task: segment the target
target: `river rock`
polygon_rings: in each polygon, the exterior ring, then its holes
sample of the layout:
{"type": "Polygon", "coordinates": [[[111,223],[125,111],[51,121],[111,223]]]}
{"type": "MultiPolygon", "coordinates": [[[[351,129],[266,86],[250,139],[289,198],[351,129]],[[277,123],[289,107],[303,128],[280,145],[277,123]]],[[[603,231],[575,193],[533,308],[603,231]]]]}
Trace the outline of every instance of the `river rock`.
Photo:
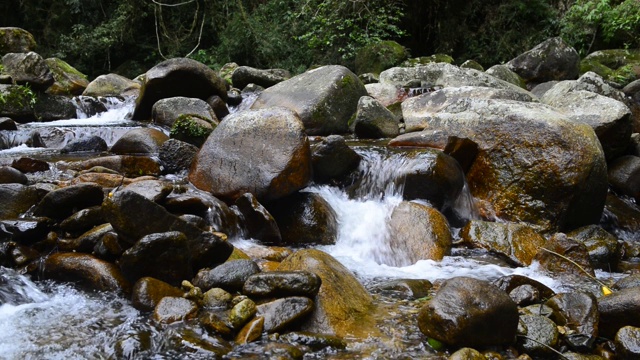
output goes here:
{"type": "Polygon", "coordinates": [[[104,96],[102,97],[111,96],[137,96],[140,88],[140,84],[136,82],[118,74],[111,73],[98,76],[86,86],[86,88],[81,95],[95,97],[104,96]]]}
{"type": "Polygon", "coordinates": [[[42,196],[36,188],[14,183],[9,184],[0,184],[0,203],[3,203],[0,207],[0,219],[14,219],[31,208],[34,205],[39,202],[42,196]]]}
{"type": "Polygon", "coordinates": [[[556,353],[551,350],[557,347],[559,338],[559,334],[555,324],[552,320],[540,315],[530,314],[520,315],[520,324],[518,327],[518,335],[527,336],[518,338],[518,344],[522,351],[532,356],[547,357],[551,356],[556,353]]]}
{"type": "Polygon", "coordinates": [[[429,131],[441,131],[443,135],[470,139],[478,144],[478,152],[466,176],[473,197],[489,203],[489,210],[502,219],[515,222],[527,222],[548,230],[567,228],[571,229],[599,221],[607,190],[605,158],[594,131],[587,125],[572,122],[548,106],[536,103],[499,99],[477,99],[461,98],[430,116],[427,122],[429,131]]]}
{"type": "Polygon", "coordinates": [[[225,102],[219,97],[221,96],[213,95],[206,100],[212,109],[217,119],[220,120],[224,119],[229,114],[229,110],[225,102]]]}
{"type": "Polygon", "coordinates": [[[49,218],[39,217],[33,218],[23,218],[11,220],[2,220],[0,224],[5,230],[11,234],[10,240],[25,245],[31,245],[45,239],[47,235],[53,228],[53,223],[49,218]]]}
{"type": "Polygon", "coordinates": [[[173,185],[165,181],[155,180],[140,180],[127,185],[122,189],[135,192],[143,196],[147,199],[152,201],[158,203],[165,199],[173,190],[173,185]]]}
{"type": "Polygon", "coordinates": [[[582,278],[590,276],[594,277],[595,273],[591,265],[587,248],[584,244],[568,238],[565,234],[557,233],[546,242],[544,248],[541,248],[534,258],[535,261],[539,262],[541,268],[557,276],[575,276],[582,278]],[[575,264],[563,258],[563,256],[578,264],[582,269],[578,268],[575,264]],[[558,254],[552,253],[546,250],[552,251],[558,254]]]}
{"type": "Polygon", "coordinates": [[[310,135],[325,135],[345,133],[349,131],[348,121],[356,111],[358,100],[363,96],[367,95],[365,87],[356,75],[346,68],[338,65],[330,65],[311,70],[270,87],[260,94],[252,106],[251,109],[262,109],[275,106],[283,106],[297,112],[304,125],[305,132],[310,135]]]}
{"type": "Polygon", "coordinates": [[[391,105],[398,104],[406,100],[408,96],[407,90],[401,86],[390,84],[373,83],[371,84],[366,84],[365,87],[367,91],[368,95],[376,100],[385,107],[389,108],[391,105]]]}
{"type": "Polygon", "coordinates": [[[402,103],[402,112],[406,131],[411,132],[421,130],[428,128],[432,119],[438,117],[440,112],[444,111],[451,106],[465,99],[500,99],[529,102],[536,101],[531,94],[515,91],[508,89],[468,86],[461,87],[451,87],[445,88],[414,97],[408,99],[402,103]]]}
{"type": "Polygon", "coordinates": [[[195,318],[197,315],[198,308],[196,303],[190,300],[180,297],[174,297],[169,296],[162,298],[155,308],[153,317],[158,323],[169,324],[179,321],[183,321],[195,318]]]}
{"type": "Polygon", "coordinates": [[[30,86],[34,90],[45,90],[55,82],[53,74],[42,57],[38,54],[34,52],[27,53],[7,53],[2,58],[2,63],[4,67],[4,72],[9,74],[15,84],[30,86]]]}
{"type": "Polygon", "coordinates": [[[104,139],[96,135],[85,137],[73,140],[65,145],[60,151],[64,154],[69,153],[92,152],[100,152],[107,151],[108,147],[104,139]]]}
{"type": "Polygon", "coordinates": [[[616,282],[613,286],[614,289],[618,290],[636,287],[640,286],[640,273],[633,273],[635,274],[630,274],[622,278],[616,282]]]}
{"type": "Polygon", "coordinates": [[[257,316],[264,317],[264,330],[268,333],[280,332],[287,329],[294,324],[298,323],[314,310],[314,306],[313,301],[306,297],[295,296],[282,298],[266,303],[259,305],[257,311],[257,316]]]}
{"type": "Polygon", "coordinates": [[[600,336],[613,339],[618,330],[625,326],[629,326],[640,327],[640,287],[634,287],[614,292],[610,295],[598,298],[598,310],[600,315],[599,330],[600,336]]]}
{"type": "Polygon", "coordinates": [[[159,155],[160,161],[163,167],[163,173],[173,174],[189,168],[198,151],[198,147],[189,143],[175,139],[169,139],[163,143],[159,150],[159,155]]]}
{"type": "Polygon", "coordinates": [[[460,349],[456,351],[448,357],[448,360],[487,360],[487,358],[481,353],[479,351],[472,348],[465,347],[460,349]]]}
{"type": "Polygon", "coordinates": [[[613,159],[624,153],[629,146],[632,128],[632,121],[630,109],[622,102],[588,91],[581,90],[569,91],[563,91],[561,86],[557,85],[545,93],[540,101],[554,107],[564,114],[572,121],[587,124],[593,128],[602,146],[607,160],[613,159]]]}
{"type": "Polygon", "coordinates": [[[161,280],[176,286],[180,284],[182,280],[189,279],[194,275],[189,256],[189,248],[187,238],[185,234],[175,231],[170,232],[150,234],[143,237],[130,248],[123,253],[118,262],[123,273],[131,282],[135,282],[137,279],[148,276],[161,280]]]}
{"type": "Polygon", "coordinates": [[[33,158],[27,157],[21,157],[21,158],[13,160],[11,166],[16,169],[24,173],[34,173],[39,172],[48,171],[50,168],[49,164],[45,161],[33,158]]]}
{"type": "Polygon", "coordinates": [[[93,206],[79,211],[69,216],[59,224],[60,229],[69,233],[75,234],[84,232],[95,226],[102,224],[106,222],[102,210],[101,206],[93,206]]]}
{"type": "Polygon", "coordinates": [[[538,293],[540,295],[540,299],[548,299],[555,295],[555,292],[545,285],[535,280],[525,276],[519,275],[506,275],[494,281],[493,284],[500,288],[505,292],[509,294],[514,290],[525,285],[535,289],[538,293]]]}
{"type": "Polygon", "coordinates": [[[420,309],[418,316],[418,325],[422,333],[443,343],[454,346],[481,346],[507,344],[512,343],[515,339],[518,322],[518,310],[516,305],[507,294],[495,286],[485,281],[463,277],[457,277],[445,281],[430,301],[420,309]]]}
{"type": "Polygon", "coordinates": [[[281,108],[243,111],[228,116],[212,133],[203,146],[192,164],[189,179],[196,187],[210,192],[217,197],[234,200],[246,192],[252,193],[261,202],[266,202],[288,195],[307,185],[311,178],[311,156],[309,143],[299,118],[293,111],[281,108]]]}
{"type": "Polygon", "coordinates": [[[44,216],[59,220],[63,220],[78,210],[102,204],[104,198],[104,194],[102,188],[94,184],[81,184],[63,188],[50,192],[38,203],[33,212],[34,216],[44,216]]]}
{"type": "Polygon", "coordinates": [[[322,283],[318,293],[313,300],[316,307],[302,326],[302,330],[312,332],[332,334],[342,337],[352,336],[363,339],[376,332],[372,315],[373,305],[371,296],[350,271],[331,256],[317,249],[304,249],[296,252],[281,262],[278,271],[292,271],[305,270],[314,273],[320,277],[322,283]]]}
{"type": "Polygon", "coordinates": [[[35,118],[33,121],[45,122],[50,121],[77,118],[77,113],[76,108],[71,97],[59,95],[42,94],[38,93],[37,98],[33,107],[33,111],[35,118]]]}
{"type": "Polygon", "coordinates": [[[312,298],[317,294],[321,284],[321,280],[316,274],[306,271],[275,271],[271,272],[258,273],[250,276],[244,283],[242,292],[248,296],[253,297],[276,297],[299,296],[304,296],[312,298]]]}
{"type": "Polygon", "coordinates": [[[631,326],[625,326],[620,329],[617,333],[615,337],[616,351],[620,356],[621,358],[628,359],[640,359],[640,328],[631,326]]]}
{"type": "Polygon", "coordinates": [[[188,58],[172,58],[162,62],[147,71],[144,82],[140,90],[140,94],[137,100],[136,107],[132,119],[141,120],[150,120],[153,105],[160,99],[181,96],[205,100],[213,95],[217,95],[226,101],[227,97],[226,86],[223,79],[219,77],[217,73],[204,64],[188,58]]]}
{"type": "MultiPolygon", "coordinates": [[[[17,126],[15,122],[11,119],[7,117],[0,117],[0,130],[9,130],[9,131],[13,130],[17,130],[17,126]]],[[[0,143],[0,149],[4,149],[4,148],[9,146],[10,145],[0,143]]]]}
{"type": "Polygon", "coordinates": [[[432,207],[421,203],[404,201],[393,210],[389,221],[390,245],[393,256],[388,257],[394,260],[386,265],[395,266],[405,266],[413,264],[420,260],[434,260],[438,261],[450,253],[452,241],[451,233],[446,219],[442,214],[432,207]]]}
{"type": "Polygon", "coordinates": [[[614,160],[609,167],[609,181],[614,189],[622,194],[632,197],[638,201],[640,201],[640,183],[638,179],[640,176],[640,157],[630,155],[626,155],[614,160]]]}
{"type": "Polygon", "coordinates": [[[288,70],[280,69],[258,69],[246,66],[238,66],[233,72],[231,78],[234,88],[242,89],[251,83],[267,88],[277,84],[290,78],[291,76],[288,70]]]}
{"type": "Polygon", "coordinates": [[[282,242],[289,245],[331,245],[336,243],[338,229],[337,215],[326,200],[319,195],[314,193],[298,192],[268,204],[268,208],[278,224],[282,238],[282,242]]]}
{"type": "Polygon", "coordinates": [[[404,86],[408,83],[416,81],[420,84],[424,84],[428,87],[464,87],[468,86],[475,87],[487,87],[497,89],[509,90],[514,92],[519,93],[523,96],[532,96],[529,92],[517,86],[478,70],[467,68],[460,68],[454,65],[443,63],[431,63],[420,66],[414,67],[400,67],[388,69],[380,73],[380,83],[385,84],[390,84],[398,86],[404,86]]]}
{"type": "Polygon", "coordinates": [[[17,169],[11,166],[2,166],[0,169],[0,184],[9,184],[13,183],[27,185],[28,181],[27,177],[24,173],[17,169]]]}
{"type": "Polygon", "coordinates": [[[117,141],[113,145],[110,150],[111,152],[119,155],[138,154],[157,154],[163,143],[169,139],[169,137],[159,130],[151,128],[140,128],[131,130],[126,133],[117,141]]]}
{"type": "Polygon", "coordinates": [[[180,289],[160,280],[150,277],[142,277],[134,285],[132,291],[132,303],[135,308],[142,311],[152,311],[164,297],[180,297],[184,294],[180,289]]]}
{"type": "Polygon", "coordinates": [[[519,75],[512,71],[509,67],[505,65],[498,64],[491,67],[485,71],[488,74],[497,78],[508,82],[512,84],[522,88],[526,88],[525,82],[519,75]]]}
{"type": "Polygon", "coordinates": [[[68,240],[66,239],[58,239],[59,248],[64,251],[68,251],[88,253],[92,253],[99,241],[108,234],[115,235],[113,229],[109,223],[96,226],[79,235],[77,238],[68,240]]]}
{"type": "Polygon", "coordinates": [[[597,225],[591,225],[579,228],[571,232],[567,233],[567,237],[583,243],[587,248],[591,262],[593,267],[607,271],[616,268],[616,263],[620,255],[619,250],[619,245],[616,237],[597,225]]]}
{"type": "Polygon", "coordinates": [[[7,53],[27,53],[36,49],[36,42],[32,34],[26,30],[16,27],[0,27],[0,55],[3,55],[7,53]]]}
{"type": "Polygon", "coordinates": [[[527,84],[531,83],[536,84],[553,80],[570,80],[578,78],[580,67],[580,57],[576,50],[566,43],[559,37],[554,37],[547,40],[537,45],[532,49],[507,62],[506,66],[523,78],[527,84]]]}
{"type": "Polygon", "coordinates": [[[218,120],[210,105],[205,101],[198,98],[175,97],[158,100],[152,107],[152,122],[170,130],[174,123],[179,116],[184,114],[193,115],[211,122],[217,124],[218,120]]]}
{"type": "Polygon", "coordinates": [[[55,81],[47,90],[48,93],[56,95],[81,95],[89,83],[86,76],[76,69],[64,61],[58,58],[49,58],[44,61],[51,71],[55,81]]]}
{"type": "Polygon", "coordinates": [[[337,135],[331,135],[322,139],[322,141],[312,146],[312,161],[314,180],[321,182],[327,182],[334,179],[338,180],[345,177],[348,173],[357,168],[361,158],[357,153],[346,144],[344,137],[337,135]]]}
{"type": "Polygon", "coordinates": [[[282,242],[281,233],[275,219],[265,207],[261,205],[252,193],[245,193],[236,200],[235,205],[239,211],[244,221],[244,226],[247,232],[245,236],[251,238],[258,240],[263,243],[268,244],[278,244],[282,242]]]}
{"type": "Polygon", "coordinates": [[[554,310],[550,318],[559,326],[566,326],[570,331],[564,335],[565,340],[571,348],[577,351],[586,352],[592,350],[598,335],[598,331],[599,317],[597,301],[593,295],[582,292],[571,292],[558,294],[548,300],[545,304],[554,310]]]}
{"type": "Polygon", "coordinates": [[[294,331],[279,335],[279,339],[292,344],[307,346],[317,351],[329,347],[336,349],[345,349],[347,345],[345,341],[341,337],[325,334],[295,331],[294,331]]]}
{"type": "Polygon", "coordinates": [[[376,285],[373,289],[396,298],[403,299],[418,299],[423,298],[429,295],[428,292],[433,286],[431,282],[425,279],[398,279],[396,280],[390,280],[376,285]]]}
{"type": "Polygon", "coordinates": [[[242,290],[245,281],[252,275],[260,272],[258,265],[252,260],[230,260],[212,269],[201,269],[193,280],[193,284],[204,291],[218,287],[231,292],[242,290]]]}
{"type": "Polygon", "coordinates": [[[238,330],[242,328],[248,321],[256,315],[257,308],[255,303],[250,299],[246,298],[233,306],[229,313],[228,321],[231,328],[238,330]]]}
{"type": "Polygon", "coordinates": [[[529,266],[541,247],[545,246],[546,240],[532,228],[524,224],[489,222],[477,220],[471,220],[467,224],[461,231],[460,236],[464,243],[468,246],[485,249],[500,254],[519,266],[529,266]]]}
{"type": "Polygon", "coordinates": [[[396,137],[399,133],[399,124],[393,113],[383,106],[377,101],[371,97],[367,96],[362,96],[358,102],[354,123],[355,134],[360,138],[370,138],[372,139],[396,137]]]}
{"type": "Polygon", "coordinates": [[[114,291],[128,293],[130,289],[130,285],[117,266],[111,263],[98,259],[91,255],[78,253],[56,253],[51,255],[44,261],[43,272],[44,277],[61,281],[79,282],[84,285],[96,290],[105,291],[114,291]]]}

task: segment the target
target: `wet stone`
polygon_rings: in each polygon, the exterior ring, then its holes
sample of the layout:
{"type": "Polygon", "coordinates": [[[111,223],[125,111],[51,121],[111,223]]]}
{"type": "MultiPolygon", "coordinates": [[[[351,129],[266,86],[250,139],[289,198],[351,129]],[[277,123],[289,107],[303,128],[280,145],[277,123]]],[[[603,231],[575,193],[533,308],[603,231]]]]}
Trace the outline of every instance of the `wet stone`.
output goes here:
{"type": "Polygon", "coordinates": [[[231,302],[233,298],[231,294],[223,289],[219,288],[213,288],[203,293],[203,307],[208,308],[226,308],[231,302]]]}
{"type": "Polygon", "coordinates": [[[115,234],[111,225],[107,223],[95,227],[82,234],[77,238],[72,240],[69,244],[71,248],[67,249],[68,250],[89,253],[91,253],[100,240],[108,233],[115,234]]]}
{"type": "Polygon", "coordinates": [[[241,290],[246,280],[252,275],[261,271],[258,266],[253,260],[233,260],[224,263],[212,269],[201,269],[193,280],[194,285],[199,287],[204,291],[208,290],[215,287],[219,287],[231,292],[241,290]]]}
{"type": "Polygon", "coordinates": [[[102,204],[104,196],[103,190],[100,186],[93,184],[80,184],[59,189],[48,193],[37,205],[34,211],[34,216],[44,216],[59,220],[66,218],[80,209],[86,208],[102,204]]]}
{"type": "Polygon", "coordinates": [[[92,136],[86,137],[74,140],[68,143],[60,150],[62,154],[69,153],[96,152],[100,152],[107,151],[108,147],[104,139],[98,136],[94,135],[92,136]]]}
{"type": "Polygon", "coordinates": [[[286,297],[267,303],[259,305],[257,315],[265,318],[264,330],[270,333],[284,330],[298,322],[313,310],[314,304],[311,299],[304,297],[286,297]]]}
{"type": "Polygon", "coordinates": [[[598,298],[598,310],[600,314],[599,331],[600,336],[609,338],[613,338],[619,329],[625,326],[629,326],[640,327],[640,288],[636,287],[629,288],[617,291],[610,295],[598,298]]]}
{"type": "Polygon", "coordinates": [[[168,324],[193,318],[195,317],[198,309],[196,303],[190,300],[179,297],[163,297],[154,309],[154,318],[157,322],[168,324]]]}
{"type": "Polygon", "coordinates": [[[501,289],[507,293],[511,293],[514,289],[523,285],[529,285],[536,289],[542,299],[547,299],[555,295],[555,292],[545,285],[531,278],[525,276],[519,275],[508,275],[500,278],[492,282],[501,289]]]}
{"type": "Polygon", "coordinates": [[[245,282],[243,288],[243,293],[249,296],[264,297],[274,297],[301,296],[312,297],[316,295],[321,285],[321,280],[316,274],[305,271],[275,271],[271,272],[265,272],[252,275],[245,282]]]}
{"type": "Polygon", "coordinates": [[[388,294],[394,297],[404,299],[419,299],[427,296],[429,291],[433,286],[431,282],[427,280],[417,279],[399,279],[397,280],[392,280],[379,284],[374,287],[374,291],[378,291],[384,294],[388,294]]]}
{"type": "Polygon", "coordinates": [[[230,310],[229,317],[229,322],[230,326],[234,329],[240,329],[244,325],[255,315],[257,310],[256,305],[251,299],[244,299],[238,303],[230,310]]]}
{"type": "Polygon", "coordinates": [[[13,167],[9,166],[2,166],[0,169],[0,183],[3,184],[15,183],[22,184],[26,185],[28,183],[28,179],[26,175],[19,170],[13,167]]]}
{"type": "Polygon", "coordinates": [[[134,182],[126,186],[126,190],[135,192],[156,203],[161,201],[167,197],[173,190],[173,186],[169,183],[163,181],[155,180],[145,180],[134,182]]]}
{"type": "Polygon", "coordinates": [[[558,332],[556,328],[556,324],[548,318],[537,315],[521,315],[518,330],[518,344],[524,353],[536,356],[550,356],[555,353],[549,348],[555,348],[558,343],[558,332]]]}
{"type": "Polygon", "coordinates": [[[238,344],[246,344],[255,341],[261,337],[264,327],[264,317],[256,317],[248,322],[238,333],[234,341],[238,344]]]}
{"type": "Polygon", "coordinates": [[[518,306],[524,306],[536,303],[540,300],[540,294],[538,290],[534,287],[530,285],[526,284],[517,287],[508,293],[510,297],[518,306]]]}
{"type": "Polygon", "coordinates": [[[198,319],[200,323],[208,332],[222,336],[226,338],[233,336],[233,330],[229,327],[228,322],[228,313],[220,311],[205,310],[199,312],[198,319]]]}
{"type": "Polygon", "coordinates": [[[16,169],[24,173],[33,173],[37,172],[48,171],[50,168],[49,164],[45,161],[40,160],[31,158],[22,157],[12,162],[11,166],[16,169]]]}
{"type": "Polygon", "coordinates": [[[545,303],[554,310],[550,318],[558,325],[567,327],[571,330],[570,334],[565,334],[565,341],[573,349],[577,351],[586,352],[592,349],[598,335],[598,330],[599,316],[597,302],[596,298],[592,294],[577,292],[557,294],[545,303]]]}
{"type": "Polygon", "coordinates": [[[55,279],[56,280],[78,282],[93,289],[105,291],[115,291],[128,293],[130,289],[130,285],[122,274],[117,266],[102,260],[98,259],[91,255],[78,253],[57,253],[50,256],[45,260],[43,272],[45,278],[55,279]]]}
{"type": "Polygon", "coordinates": [[[244,225],[247,231],[246,236],[258,240],[263,243],[268,244],[278,244],[282,242],[282,238],[276,221],[266,208],[260,204],[254,195],[250,193],[245,193],[236,200],[235,204],[244,219],[244,225]]]}
{"type": "Polygon", "coordinates": [[[101,206],[96,206],[84,209],[83,209],[73,214],[60,223],[60,229],[71,234],[76,234],[84,232],[95,226],[106,222],[102,210],[101,206]]]}
{"type": "Polygon", "coordinates": [[[53,225],[50,219],[43,217],[39,217],[37,218],[26,218],[14,220],[4,220],[0,221],[0,226],[2,226],[6,232],[11,234],[10,239],[24,245],[32,245],[44,239],[52,228],[53,225]]]}
{"type": "Polygon", "coordinates": [[[279,340],[294,344],[307,346],[314,350],[320,350],[327,347],[338,349],[342,349],[346,348],[346,343],[342,338],[332,335],[307,332],[289,332],[280,336],[279,335],[279,340]]]}
{"type": "Polygon", "coordinates": [[[144,311],[152,311],[164,297],[181,297],[183,292],[179,289],[163,281],[149,277],[143,277],[134,284],[132,292],[132,304],[136,309],[144,311]]]}
{"type": "Polygon", "coordinates": [[[465,347],[465,348],[460,349],[453,353],[448,359],[449,360],[486,360],[486,358],[483,354],[476,350],[472,348],[465,347]]]}
{"type": "Polygon", "coordinates": [[[617,352],[620,354],[620,358],[627,359],[640,359],[640,328],[636,327],[629,326],[625,326],[618,331],[615,338],[616,348],[617,352]]]}

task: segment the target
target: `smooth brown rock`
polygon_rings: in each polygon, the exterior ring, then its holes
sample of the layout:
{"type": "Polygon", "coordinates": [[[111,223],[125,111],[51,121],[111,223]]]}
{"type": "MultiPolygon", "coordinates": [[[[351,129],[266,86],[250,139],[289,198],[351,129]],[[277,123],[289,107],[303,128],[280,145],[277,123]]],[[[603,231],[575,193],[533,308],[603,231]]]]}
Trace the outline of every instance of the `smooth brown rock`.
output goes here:
{"type": "Polygon", "coordinates": [[[44,264],[43,273],[45,277],[62,281],[67,281],[78,282],[93,289],[104,291],[114,291],[128,293],[130,290],[130,285],[116,265],[107,262],[96,258],[92,255],[77,253],[58,253],[48,256],[44,264]]]}
{"type": "Polygon", "coordinates": [[[142,277],[134,285],[132,291],[132,303],[135,308],[142,311],[152,311],[163,298],[168,296],[171,297],[180,297],[184,294],[181,290],[163,281],[150,277],[142,277]]]}

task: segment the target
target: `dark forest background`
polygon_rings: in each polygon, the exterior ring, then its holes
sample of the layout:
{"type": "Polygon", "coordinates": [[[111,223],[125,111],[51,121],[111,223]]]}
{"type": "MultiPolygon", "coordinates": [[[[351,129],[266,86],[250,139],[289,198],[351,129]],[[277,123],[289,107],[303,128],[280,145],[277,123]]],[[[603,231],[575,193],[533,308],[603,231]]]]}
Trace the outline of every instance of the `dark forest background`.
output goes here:
{"type": "Polygon", "coordinates": [[[216,69],[230,61],[261,68],[284,68],[296,73],[318,64],[341,64],[352,68],[358,49],[381,40],[394,40],[407,47],[413,57],[442,53],[450,54],[459,63],[472,58],[487,67],[510,59],[549,37],[561,36],[583,55],[604,48],[640,48],[640,0],[382,0],[3,0],[0,4],[0,26],[18,26],[30,31],[38,43],[38,52],[45,57],[59,57],[90,76],[113,72],[134,77],[165,58],[190,56],[216,69]]]}

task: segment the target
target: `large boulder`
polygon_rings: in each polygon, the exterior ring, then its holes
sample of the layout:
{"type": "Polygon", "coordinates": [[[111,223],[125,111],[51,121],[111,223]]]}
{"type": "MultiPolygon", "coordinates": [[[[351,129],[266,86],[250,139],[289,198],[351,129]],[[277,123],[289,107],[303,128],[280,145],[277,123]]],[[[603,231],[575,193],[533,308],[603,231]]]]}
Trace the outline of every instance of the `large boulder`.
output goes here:
{"type": "Polygon", "coordinates": [[[47,90],[48,93],[58,95],[81,95],[89,83],[86,76],[76,69],[64,61],[58,58],[49,58],[44,60],[51,71],[52,71],[55,81],[47,90]]]}
{"type": "Polygon", "coordinates": [[[4,72],[8,73],[12,78],[13,82],[20,85],[29,85],[35,90],[45,90],[53,84],[55,80],[53,74],[42,57],[38,54],[34,52],[26,53],[7,53],[2,58],[2,63],[4,67],[4,72]]]}
{"type": "Polygon", "coordinates": [[[445,344],[458,347],[463,346],[484,346],[508,344],[514,342],[518,325],[518,308],[506,293],[491,283],[481,280],[463,277],[455,277],[444,282],[431,300],[420,309],[418,316],[418,325],[422,333],[445,344]]]}
{"type": "Polygon", "coordinates": [[[198,117],[213,123],[217,124],[218,121],[210,105],[204,100],[196,98],[176,97],[161,99],[154,104],[152,108],[152,114],[153,122],[168,129],[172,127],[174,123],[179,116],[184,114],[195,115],[198,117]]]}
{"type": "Polygon", "coordinates": [[[397,86],[404,86],[416,82],[427,87],[462,87],[466,86],[481,87],[487,87],[497,89],[510,90],[521,93],[525,96],[530,94],[525,90],[508,82],[477,70],[466,68],[462,68],[446,63],[430,63],[422,66],[402,68],[404,67],[393,68],[383,71],[380,75],[380,83],[385,84],[391,84],[397,86]]]}
{"type": "Polygon", "coordinates": [[[311,178],[311,155],[309,142],[304,132],[303,124],[294,112],[283,108],[242,111],[228,116],[211,134],[192,163],[189,179],[196,187],[209,192],[220,198],[234,200],[244,193],[251,192],[261,202],[267,202],[288,195],[306,186],[311,178]]]}
{"type": "Polygon", "coordinates": [[[330,65],[311,70],[275,85],[263,91],[252,105],[251,109],[261,109],[276,106],[284,106],[297,112],[308,135],[327,135],[339,133],[346,133],[349,129],[348,122],[355,112],[360,97],[367,95],[366,89],[358,77],[345,67],[336,65],[330,65]]]}
{"type": "Polygon", "coordinates": [[[615,99],[584,90],[572,90],[560,82],[544,94],[541,100],[544,103],[554,107],[573,121],[587,124],[593,128],[602,146],[607,160],[615,159],[626,151],[630,143],[632,128],[631,112],[625,104],[615,99]]]}
{"type": "Polygon", "coordinates": [[[481,203],[487,216],[495,215],[506,220],[517,222],[522,221],[534,224],[545,230],[568,229],[599,222],[607,191],[606,164],[604,154],[594,131],[590,126],[572,121],[548,106],[537,103],[498,99],[481,99],[459,98],[433,112],[424,114],[425,131],[436,132],[445,137],[452,136],[470,140],[478,144],[477,152],[466,174],[471,192],[481,203]]]}
{"type": "Polygon", "coordinates": [[[234,87],[241,89],[252,83],[262,87],[267,88],[290,78],[291,76],[287,70],[281,69],[258,69],[246,66],[238,66],[233,72],[231,78],[234,87]]]}
{"type": "Polygon", "coordinates": [[[525,88],[525,84],[523,79],[517,74],[511,70],[505,65],[498,64],[493,66],[485,71],[488,74],[493,76],[497,78],[508,82],[520,87],[525,88]]]}
{"type": "Polygon", "coordinates": [[[82,95],[95,97],[102,96],[114,96],[137,95],[140,88],[140,84],[125,77],[117,74],[109,73],[111,74],[100,75],[88,84],[82,95]]]}
{"type": "Polygon", "coordinates": [[[365,338],[375,331],[374,320],[372,316],[373,305],[371,296],[367,291],[358,281],[351,272],[331,256],[317,249],[304,249],[296,252],[281,262],[278,271],[295,271],[304,270],[316,274],[321,280],[321,285],[318,293],[314,298],[315,308],[305,323],[301,326],[302,330],[319,333],[328,333],[343,337],[355,337],[361,339],[365,338]]]}
{"type": "Polygon", "coordinates": [[[143,83],[133,116],[137,120],[146,120],[150,119],[153,105],[160,99],[179,96],[198,98],[205,100],[214,95],[219,95],[225,102],[227,98],[226,85],[217,73],[202,63],[186,58],[174,58],[163,61],[149,70],[145,75],[143,83]]]}
{"type": "Polygon", "coordinates": [[[383,106],[377,101],[371,97],[367,96],[362,96],[359,101],[354,124],[354,130],[356,135],[360,138],[373,138],[371,139],[396,137],[399,133],[399,123],[392,112],[383,106]]]}
{"type": "Polygon", "coordinates": [[[538,84],[544,82],[554,80],[570,80],[578,78],[580,67],[580,57],[576,50],[567,44],[559,37],[555,37],[547,40],[537,45],[532,49],[524,53],[509,61],[506,65],[521,77],[528,83],[538,84]]]}
{"type": "Polygon", "coordinates": [[[483,248],[501,255],[519,266],[526,266],[530,265],[533,259],[541,247],[545,245],[546,240],[532,228],[524,224],[495,222],[489,222],[477,220],[471,220],[467,224],[461,231],[460,236],[464,243],[472,247],[483,248]]]}
{"type": "Polygon", "coordinates": [[[27,53],[36,49],[36,41],[31,33],[21,28],[13,27],[0,27],[0,55],[3,55],[7,53],[27,53]]]}
{"type": "Polygon", "coordinates": [[[393,211],[389,220],[390,240],[393,256],[388,259],[394,262],[386,264],[393,266],[405,266],[414,264],[419,260],[434,260],[438,261],[450,253],[452,241],[451,231],[445,217],[437,210],[427,205],[415,202],[401,202],[393,211]]]}
{"type": "Polygon", "coordinates": [[[477,86],[463,86],[461,87],[449,87],[410,98],[403,102],[401,106],[406,132],[411,132],[421,130],[427,127],[432,116],[465,99],[501,99],[526,102],[532,102],[537,100],[529,93],[525,93],[506,89],[499,89],[477,86]]]}

